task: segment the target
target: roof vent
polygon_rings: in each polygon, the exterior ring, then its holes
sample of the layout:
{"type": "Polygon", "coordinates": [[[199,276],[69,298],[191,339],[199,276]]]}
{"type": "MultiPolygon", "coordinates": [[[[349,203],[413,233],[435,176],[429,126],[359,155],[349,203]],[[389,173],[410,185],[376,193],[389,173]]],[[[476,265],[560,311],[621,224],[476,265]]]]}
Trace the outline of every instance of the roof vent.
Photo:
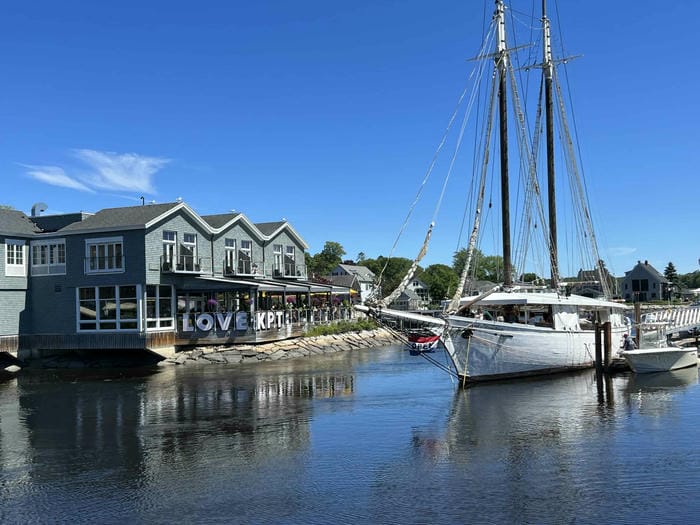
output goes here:
{"type": "Polygon", "coordinates": [[[31,211],[31,215],[32,217],[36,217],[48,209],[48,205],[42,202],[38,202],[33,205],[31,211]]]}

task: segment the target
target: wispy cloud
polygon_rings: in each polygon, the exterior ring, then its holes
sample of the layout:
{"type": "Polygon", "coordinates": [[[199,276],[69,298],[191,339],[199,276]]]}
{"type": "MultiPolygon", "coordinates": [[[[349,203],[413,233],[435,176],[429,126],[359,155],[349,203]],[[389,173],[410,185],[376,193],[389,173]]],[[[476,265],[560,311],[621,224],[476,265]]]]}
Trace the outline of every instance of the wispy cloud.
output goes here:
{"type": "Polygon", "coordinates": [[[94,190],[90,188],[78,181],[68,176],[62,168],[53,166],[42,166],[22,165],[28,169],[27,173],[29,176],[47,184],[94,193],[94,190]]]}
{"type": "Polygon", "coordinates": [[[137,191],[151,194],[155,193],[152,177],[170,160],[156,157],[148,157],[132,153],[122,154],[85,149],[75,150],[75,156],[93,169],[85,178],[85,182],[96,188],[103,189],[137,191]]]}
{"type": "Polygon", "coordinates": [[[82,167],[70,169],[71,175],[65,173],[69,169],[57,166],[35,166],[25,165],[29,170],[26,175],[48,184],[90,192],[98,190],[109,190],[145,193],[151,195],[156,193],[153,180],[156,173],[168,163],[169,159],[139,155],[134,153],[127,153],[123,154],[86,149],[76,149],[72,153],[75,158],[80,161],[82,167]]]}

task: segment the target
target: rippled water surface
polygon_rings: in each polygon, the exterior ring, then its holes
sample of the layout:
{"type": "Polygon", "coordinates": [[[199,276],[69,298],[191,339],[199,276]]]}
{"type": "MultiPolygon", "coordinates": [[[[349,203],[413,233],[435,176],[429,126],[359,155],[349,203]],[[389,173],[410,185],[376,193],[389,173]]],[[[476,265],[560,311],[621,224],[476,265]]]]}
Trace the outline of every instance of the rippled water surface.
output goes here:
{"type": "Polygon", "coordinates": [[[695,523],[700,509],[700,454],[698,445],[700,404],[697,369],[642,376],[622,375],[597,385],[593,371],[547,379],[484,385],[461,391],[439,369],[395,346],[292,361],[238,366],[206,365],[123,371],[22,372],[17,378],[0,377],[0,523],[695,523]]]}

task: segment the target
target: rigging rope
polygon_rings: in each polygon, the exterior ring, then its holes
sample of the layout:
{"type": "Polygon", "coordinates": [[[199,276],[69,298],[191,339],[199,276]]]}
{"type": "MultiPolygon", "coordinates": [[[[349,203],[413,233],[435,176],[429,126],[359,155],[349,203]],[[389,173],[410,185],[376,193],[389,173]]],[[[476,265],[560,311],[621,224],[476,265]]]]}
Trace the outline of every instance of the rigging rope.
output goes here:
{"type": "MultiPolygon", "coordinates": [[[[421,259],[426,254],[429,242],[446,190],[447,186],[455,161],[456,155],[464,135],[464,130],[474,104],[485,68],[482,61],[477,61],[478,66],[470,73],[468,80],[476,79],[473,84],[471,93],[464,116],[460,133],[445,181],[443,183],[441,192],[433,214],[433,218],[431,222],[422,247],[418,255],[414,260],[406,275],[396,289],[385,298],[380,300],[380,304],[390,304],[403,292],[413,276],[421,259]]],[[[436,151],[402,226],[375,284],[374,290],[370,294],[368,299],[372,300],[381,288],[381,284],[384,273],[415,208],[430,177],[439,156],[446,142],[468,89],[466,86],[460,96],[436,151]]],[[[490,45],[495,35],[495,25],[492,24],[482,44],[478,57],[482,56],[490,45]]]]}

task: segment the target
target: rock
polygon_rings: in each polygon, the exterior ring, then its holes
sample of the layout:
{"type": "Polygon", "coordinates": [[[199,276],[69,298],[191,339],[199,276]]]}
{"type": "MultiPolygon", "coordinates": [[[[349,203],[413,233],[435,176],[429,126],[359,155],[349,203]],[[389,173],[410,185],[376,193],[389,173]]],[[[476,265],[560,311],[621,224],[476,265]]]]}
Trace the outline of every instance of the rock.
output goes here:
{"type": "Polygon", "coordinates": [[[5,366],[4,370],[10,373],[15,373],[21,370],[21,367],[20,367],[16,365],[10,365],[6,367],[5,366]]]}

